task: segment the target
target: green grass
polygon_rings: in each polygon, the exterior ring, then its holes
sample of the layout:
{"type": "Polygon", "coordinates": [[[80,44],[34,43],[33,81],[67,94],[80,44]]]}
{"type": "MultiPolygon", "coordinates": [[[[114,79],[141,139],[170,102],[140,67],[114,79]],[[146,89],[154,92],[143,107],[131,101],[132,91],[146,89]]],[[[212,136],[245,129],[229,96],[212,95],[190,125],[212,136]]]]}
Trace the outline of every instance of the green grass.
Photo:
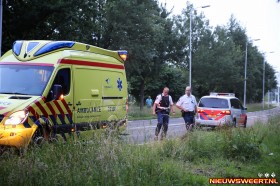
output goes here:
{"type": "MultiPolygon", "coordinates": [[[[263,104],[261,103],[250,103],[252,104],[248,104],[246,105],[247,109],[247,112],[251,112],[263,110],[263,104]]],[[[264,106],[264,110],[266,110],[271,109],[276,107],[275,105],[271,104],[270,105],[266,104],[264,106]]]]}
{"type": "Polygon", "coordinates": [[[275,172],[278,182],[280,178],[280,140],[279,136],[280,126],[280,117],[271,120],[265,124],[259,123],[250,128],[245,129],[241,128],[229,128],[225,127],[212,131],[196,130],[183,137],[176,139],[142,145],[128,144],[123,140],[114,132],[109,133],[104,130],[95,131],[86,139],[82,139],[78,140],[73,138],[72,141],[56,143],[46,144],[41,147],[30,147],[22,157],[8,151],[0,156],[0,185],[134,185],[208,185],[208,179],[215,177],[257,177],[257,173],[275,172]]]}

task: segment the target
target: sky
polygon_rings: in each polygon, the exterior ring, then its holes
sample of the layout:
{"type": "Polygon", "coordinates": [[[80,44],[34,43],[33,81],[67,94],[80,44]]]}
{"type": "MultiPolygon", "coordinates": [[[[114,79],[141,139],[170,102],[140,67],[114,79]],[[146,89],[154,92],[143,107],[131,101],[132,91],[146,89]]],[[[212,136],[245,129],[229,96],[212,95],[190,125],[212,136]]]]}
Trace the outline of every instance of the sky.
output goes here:
{"type": "MultiPolygon", "coordinates": [[[[190,3],[193,4],[198,13],[202,12],[209,21],[210,25],[214,27],[218,25],[226,25],[229,21],[231,14],[235,17],[242,27],[246,29],[247,35],[250,39],[261,39],[258,41],[253,41],[253,45],[258,47],[259,51],[263,53],[264,51],[266,61],[275,69],[279,78],[278,82],[280,82],[280,3],[277,3],[277,0],[189,0],[190,3]],[[198,7],[209,5],[211,6],[203,9],[198,7]]],[[[173,14],[180,14],[183,8],[187,7],[187,0],[157,0],[161,3],[166,3],[167,9],[170,10],[173,8],[173,14]]]]}

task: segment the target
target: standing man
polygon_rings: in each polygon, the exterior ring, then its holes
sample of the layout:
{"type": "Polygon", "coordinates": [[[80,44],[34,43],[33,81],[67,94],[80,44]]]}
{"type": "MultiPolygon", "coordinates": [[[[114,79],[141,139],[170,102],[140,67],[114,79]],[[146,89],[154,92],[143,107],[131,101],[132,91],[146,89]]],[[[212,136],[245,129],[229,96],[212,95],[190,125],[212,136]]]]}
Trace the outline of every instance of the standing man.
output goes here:
{"type": "Polygon", "coordinates": [[[194,97],[191,93],[191,87],[189,86],[187,86],[185,90],[185,95],[181,96],[179,100],[176,104],[177,108],[181,110],[182,114],[182,116],[185,122],[186,128],[188,130],[190,125],[193,124],[194,124],[194,117],[197,111],[197,104],[195,96],[194,97]]]}
{"type": "Polygon", "coordinates": [[[158,95],[156,98],[153,108],[153,113],[154,115],[157,114],[158,123],[155,132],[155,140],[158,140],[158,135],[160,132],[162,126],[163,126],[163,130],[161,133],[161,138],[162,140],[166,136],[168,128],[169,119],[169,115],[170,109],[172,113],[175,114],[173,107],[173,103],[172,98],[169,94],[169,89],[170,88],[166,87],[163,89],[163,93],[158,95]]]}
{"type": "Polygon", "coordinates": [[[146,106],[149,108],[151,108],[153,101],[149,95],[148,98],[146,100],[146,106]]]}

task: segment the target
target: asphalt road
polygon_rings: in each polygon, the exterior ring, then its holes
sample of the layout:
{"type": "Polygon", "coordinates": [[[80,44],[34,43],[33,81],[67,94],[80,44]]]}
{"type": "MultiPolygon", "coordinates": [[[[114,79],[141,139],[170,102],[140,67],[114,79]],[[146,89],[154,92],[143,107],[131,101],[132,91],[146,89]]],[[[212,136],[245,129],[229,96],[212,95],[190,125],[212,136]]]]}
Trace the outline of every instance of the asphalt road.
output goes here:
{"type": "MultiPolygon", "coordinates": [[[[154,135],[157,122],[156,118],[149,120],[139,120],[129,121],[125,132],[125,139],[131,143],[140,144],[147,143],[153,141],[154,141],[154,135]]],[[[280,107],[276,107],[276,108],[269,110],[262,111],[252,112],[247,113],[248,118],[247,121],[247,127],[251,127],[253,125],[258,122],[264,123],[270,118],[276,115],[280,115],[280,107]]],[[[180,137],[186,134],[186,130],[183,118],[170,118],[168,131],[167,138],[173,138],[180,137]]]]}

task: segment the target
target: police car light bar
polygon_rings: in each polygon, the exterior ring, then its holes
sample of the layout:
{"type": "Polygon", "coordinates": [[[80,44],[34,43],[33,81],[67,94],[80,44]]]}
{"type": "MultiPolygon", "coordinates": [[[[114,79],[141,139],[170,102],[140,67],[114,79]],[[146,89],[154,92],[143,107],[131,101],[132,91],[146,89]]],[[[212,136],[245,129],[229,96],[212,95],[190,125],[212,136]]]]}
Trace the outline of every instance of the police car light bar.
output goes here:
{"type": "Polygon", "coordinates": [[[212,92],[211,91],[210,96],[224,96],[231,97],[235,97],[235,94],[233,93],[220,93],[212,92]]]}

